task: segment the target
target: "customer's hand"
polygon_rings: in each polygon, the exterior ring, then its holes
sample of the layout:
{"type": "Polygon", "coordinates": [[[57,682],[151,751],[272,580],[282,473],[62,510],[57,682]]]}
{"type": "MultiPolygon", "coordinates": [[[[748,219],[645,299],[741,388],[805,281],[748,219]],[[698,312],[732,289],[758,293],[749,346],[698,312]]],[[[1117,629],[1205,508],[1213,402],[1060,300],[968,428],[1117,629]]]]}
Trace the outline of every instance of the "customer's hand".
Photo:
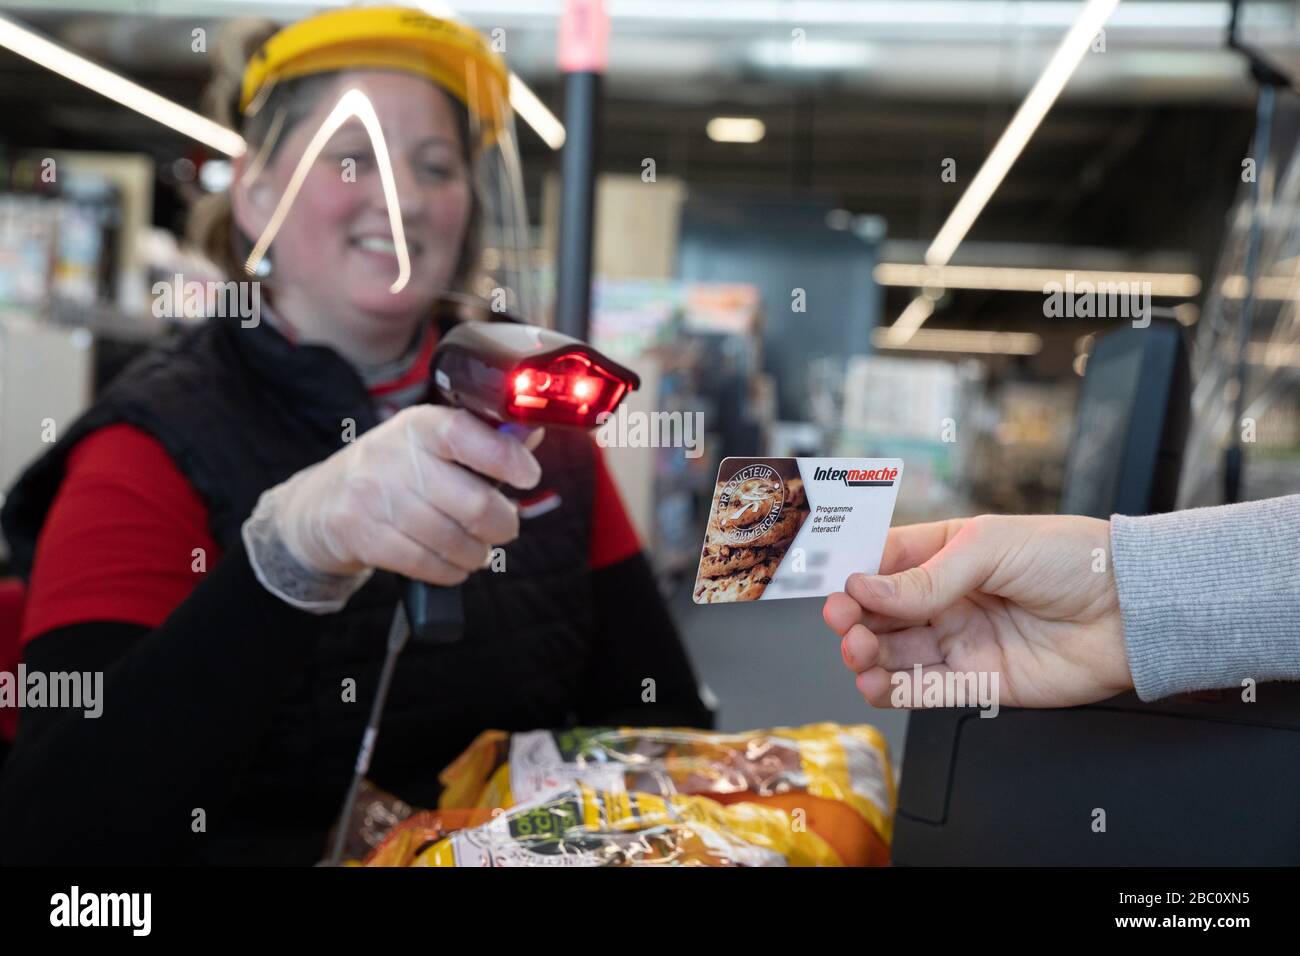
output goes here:
{"type": "Polygon", "coordinates": [[[404,410],[321,462],[298,473],[269,492],[276,532],[296,561],[316,573],[347,576],[375,567],[438,585],[457,585],[489,562],[493,546],[509,542],[519,534],[517,507],[487,479],[496,479],[522,489],[536,485],[542,472],[530,449],[543,437],[540,429],[527,435],[527,444],[513,435],[499,432],[466,411],[421,404],[404,410]]]}
{"type": "Polygon", "coordinates": [[[851,575],[843,592],[832,593],[824,604],[824,620],[842,639],[842,655],[866,701],[878,707],[891,707],[891,673],[923,665],[923,672],[997,672],[1000,705],[1032,707],[1072,706],[1105,699],[1132,687],[1109,548],[1109,522],[1073,516],[984,516],[891,529],[878,576],[851,575]]]}

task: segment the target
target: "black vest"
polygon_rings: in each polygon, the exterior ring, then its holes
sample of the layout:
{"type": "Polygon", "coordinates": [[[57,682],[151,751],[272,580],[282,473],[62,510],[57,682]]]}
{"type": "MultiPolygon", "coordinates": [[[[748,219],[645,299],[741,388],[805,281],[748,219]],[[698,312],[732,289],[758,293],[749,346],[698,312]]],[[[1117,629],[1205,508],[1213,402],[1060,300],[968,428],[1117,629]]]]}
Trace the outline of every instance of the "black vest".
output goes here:
{"type": "MultiPolygon", "coordinates": [[[[560,506],[521,523],[521,535],[504,549],[507,573],[479,572],[464,584],[465,639],[446,646],[411,640],[399,661],[373,760],[370,779],[417,805],[434,806],[440,788],[435,777],[484,728],[520,730],[571,724],[595,636],[587,559],[592,491],[593,452],[589,436],[551,429],[536,453],[544,474],[534,493],[554,489],[560,506]]],[[[81,438],[111,423],[125,422],[147,431],[161,442],[206,504],[213,535],[224,552],[237,545],[241,526],[262,491],[341,448],[349,418],[358,435],[377,423],[370,396],[355,370],[328,346],[290,344],[266,322],[247,330],[233,320],[212,320],[135,361],[18,481],[5,500],[0,519],[17,572],[28,578],[39,532],[64,475],[68,454],[81,438]]],[[[209,834],[200,862],[309,864],[319,859],[350,775],[379,674],[388,629],[399,598],[399,579],[379,571],[341,612],[321,617],[316,653],[286,679],[277,717],[266,733],[234,806],[208,821],[209,834]],[[356,680],[356,702],[343,702],[344,678],[356,680]]]]}

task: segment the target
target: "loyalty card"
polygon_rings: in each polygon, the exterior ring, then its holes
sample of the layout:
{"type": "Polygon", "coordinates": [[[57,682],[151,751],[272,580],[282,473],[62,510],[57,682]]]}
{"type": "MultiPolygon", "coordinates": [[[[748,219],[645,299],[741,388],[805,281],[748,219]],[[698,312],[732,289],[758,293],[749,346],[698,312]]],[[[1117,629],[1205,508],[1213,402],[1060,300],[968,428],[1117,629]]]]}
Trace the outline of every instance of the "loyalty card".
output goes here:
{"type": "Polygon", "coordinates": [[[903,469],[901,459],[811,458],[729,458],[720,465],[694,591],[696,604],[822,596],[842,588],[850,573],[878,571],[903,469]]]}

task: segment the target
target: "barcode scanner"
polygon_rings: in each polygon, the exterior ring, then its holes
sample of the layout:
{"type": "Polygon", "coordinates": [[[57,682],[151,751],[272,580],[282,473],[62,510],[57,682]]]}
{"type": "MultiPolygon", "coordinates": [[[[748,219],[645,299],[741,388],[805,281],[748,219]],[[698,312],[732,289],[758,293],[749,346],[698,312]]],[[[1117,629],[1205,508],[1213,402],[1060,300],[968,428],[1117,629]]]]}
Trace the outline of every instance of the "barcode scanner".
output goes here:
{"type": "MultiPolygon", "coordinates": [[[[528,325],[502,313],[490,313],[477,321],[460,321],[443,334],[432,357],[430,371],[436,397],[441,404],[467,409],[481,419],[505,429],[515,426],[593,429],[602,413],[612,413],[628,393],[641,385],[638,375],[581,341],[554,331],[528,325]]],[[[412,635],[431,642],[452,643],[462,638],[464,618],[463,595],[461,588],[436,587],[411,579],[404,585],[403,602],[412,635]]]]}
{"type": "MultiPolygon", "coordinates": [[[[436,316],[443,330],[429,366],[438,403],[467,409],[483,420],[504,429],[520,426],[594,429],[602,413],[612,413],[629,392],[640,387],[639,376],[581,341],[553,331],[525,324],[507,314],[490,311],[476,300],[452,296],[439,301],[436,316]]],[[[458,587],[437,587],[412,579],[403,584],[402,608],[394,615],[375,697],[357,755],[353,776],[337,821],[331,852],[325,863],[340,864],[356,799],[369,768],[396,662],[409,638],[446,645],[461,640],[464,626],[463,591],[458,587]]]]}

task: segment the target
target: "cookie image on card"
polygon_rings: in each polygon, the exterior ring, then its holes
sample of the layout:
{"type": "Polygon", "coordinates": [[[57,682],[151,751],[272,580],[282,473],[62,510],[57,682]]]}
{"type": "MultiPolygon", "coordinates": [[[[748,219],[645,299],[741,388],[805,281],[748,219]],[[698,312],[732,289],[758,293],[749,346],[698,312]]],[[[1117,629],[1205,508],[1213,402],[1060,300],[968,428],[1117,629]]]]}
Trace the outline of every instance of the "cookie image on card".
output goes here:
{"type": "Polygon", "coordinates": [[[771,460],[735,459],[735,467],[722,466],[715,489],[693,596],[695,603],[722,603],[760,599],[809,512],[806,494],[794,460],[771,460]]]}
{"type": "Polygon", "coordinates": [[[757,600],[770,582],[780,562],[779,557],[774,557],[741,571],[715,578],[698,579],[694,596],[696,603],[720,603],[757,600]]]}
{"type": "Polygon", "coordinates": [[[790,478],[785,483],[785,489],[784,502],[787,509],[803,506],[806,508],[807,500],[803,480],[799,478],[790,478]]]}
{"type": "Polygon", "coordinates": [[[791,508],[783,510],[778,519],[761,532],[748,540],[747,545],[753,548],[780,548],[784,545],[788,545],[798,531],[807,512],[806,509],[791,508]]]}
{"type": "Polygon", "coordinates": [[[734,573],[760,563],[772,555],[770,549],[765,547],[735,547],[724,544],[710,543],[706,542],[700,563],[700,576],[712,578],[734,573]]]}
{"type": "Polygon", "coordinates": [[[774,471],[771,475],[764,474],[747,478],[740,482],[724,497],[721,488],[714,501],[719,505],[715,520],[718,528],[725,532],[739,532],[765,522],[773,513],[781,510],[784,501],[783,484],[774,471]]]}

